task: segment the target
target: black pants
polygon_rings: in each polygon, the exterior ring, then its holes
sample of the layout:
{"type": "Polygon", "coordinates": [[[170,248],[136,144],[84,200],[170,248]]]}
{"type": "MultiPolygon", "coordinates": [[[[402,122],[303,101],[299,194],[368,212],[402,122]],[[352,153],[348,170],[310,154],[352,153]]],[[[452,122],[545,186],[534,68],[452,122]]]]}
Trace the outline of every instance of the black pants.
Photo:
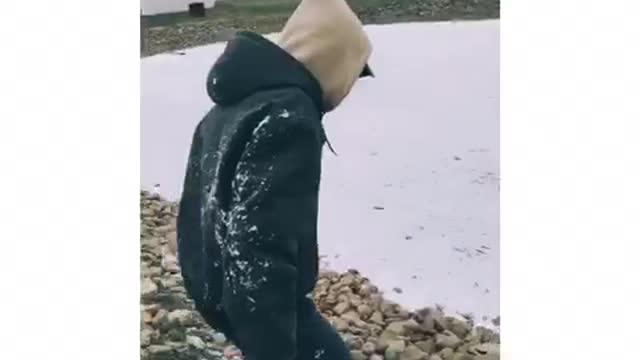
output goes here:
{"type": "MultiPolygon", "coordinates": [[[[298,302],[297,309],[298,313],[297,326],[297,355],[296,360],[350,360],[350,353],[344,342],[337,332],[331,325],[318,311],[312,300],[305,297],[298,302]]],[[[234,340],[235,336],[232,325],[227,317],[222,312],[212,313],[208,312],[204,309],[198,309],[210,325],[224,332],[230,340],[234,340]]]]}
{"type": "Polygon", "coordinates": [[[317,310],[314,303],[309,299],[306,298],[298,304],[298,330],[297,334],[298,348],[298,353],[297,360],[350,360],[350,352],[341,338],[336,331],[331,325],[317,310]]]}

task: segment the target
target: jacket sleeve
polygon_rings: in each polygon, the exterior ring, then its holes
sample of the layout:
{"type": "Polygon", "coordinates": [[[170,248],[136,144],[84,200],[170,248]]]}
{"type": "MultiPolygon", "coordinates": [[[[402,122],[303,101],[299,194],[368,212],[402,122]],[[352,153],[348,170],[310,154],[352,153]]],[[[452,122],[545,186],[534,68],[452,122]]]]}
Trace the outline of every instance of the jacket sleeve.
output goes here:
{"type": "Polygon", "coordinates": [[[315,235],[317,218],[317,203],[322,143],[312,119],[305,119],[302,110],[298,113],[289,110],[274,108],[263,119],[257,119],[253,132],[238,162],[232,186],[232,198],[227,220],[227,234],[222,245],[225,274],[223,305],[233,325],[236,340],[247,360],[293,360],[296,355],[296,342],[298,261],[312,261],[298,258],[298,248],[311,234],[315,235]]]}
{"type": "Polygon", "coordinates": [[[194,132],[188,158],[186,170],[181,197],[179,205],[179,211],[177,221],[177,233],[178,259],[186,290],[195,301],[201,302],[202,284],[202,279],[194,278],[195,270],[201,265],[196,256],[192,256],[202,247],[202,238],[200,228],[200,189],[201,185],[200,162],[202,143],[200,131],[201,123],[199,123],[194,132]]]}

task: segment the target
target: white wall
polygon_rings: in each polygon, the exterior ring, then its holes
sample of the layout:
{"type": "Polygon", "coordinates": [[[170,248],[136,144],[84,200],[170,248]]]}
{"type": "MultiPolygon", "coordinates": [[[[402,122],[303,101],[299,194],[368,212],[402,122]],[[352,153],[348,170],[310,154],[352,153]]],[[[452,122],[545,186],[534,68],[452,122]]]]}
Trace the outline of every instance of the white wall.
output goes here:
{"type": "Polygon", "coordinates": [[[141,0],[141,7],[143,15],[150,15],[168,13],[183,12],[188,10],[188,4],[192,2],[203,2],[206,8],[210,8],[214,6],[216,0],[141,0]]]}

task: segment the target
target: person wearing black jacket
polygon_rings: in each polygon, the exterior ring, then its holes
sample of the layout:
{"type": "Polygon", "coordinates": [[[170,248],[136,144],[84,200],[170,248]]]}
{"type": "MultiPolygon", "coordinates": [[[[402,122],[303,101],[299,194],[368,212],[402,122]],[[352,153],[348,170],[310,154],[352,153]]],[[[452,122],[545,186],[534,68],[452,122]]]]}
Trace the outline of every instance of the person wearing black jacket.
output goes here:
{"type": "Polygon", "coordinates": [[[197,309],[210,325],[222,331],[238,346],[247,360],[282,360],[307,359],[348,360],[349,352],[337,333],[315,308],[310,296],[316,283],[318,271],[317,221],[322,149],[326,139],[321,121],[324,114],[334,109],[347,95],[359,77],[372,75],[367,64],[371,51],[371,45],[361,23],[344,0],[302,0],[275,44],[256,33],[242,32],[229,42],[207,77],[207,92],[216,105],[197,126],[192,140],[178,217],[178,256],[186,290],[193,299],[197,309]]]}

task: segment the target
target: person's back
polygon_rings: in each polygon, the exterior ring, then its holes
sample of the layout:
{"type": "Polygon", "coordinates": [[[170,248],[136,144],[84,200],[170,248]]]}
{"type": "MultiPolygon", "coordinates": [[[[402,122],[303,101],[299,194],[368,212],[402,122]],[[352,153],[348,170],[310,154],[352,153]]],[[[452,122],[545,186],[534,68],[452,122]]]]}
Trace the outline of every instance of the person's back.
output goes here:
{"type": "Polygon", "coordinates": [[[325,137],[321,122],[323,114],[337,106],[348,93],[364,67],[371,51],[369,43],[357,19],[342,0],[304,0],[283,30],[279,46],[253,33],[243,32],[231,41],[212,69],[207,80],[207,91],[216,105],[199,124],[194,134],[178,217],[178,254],[185,285],[197,308],[211,325],[221,330],[240,347],[246,358],[255,360],[309,358],[310,354],[328,359],[348,358],[348,352],[335,333],[317,312],[307,296],[314,289],[318,268],[316,232],[321,155],[325,137]],[[310,20],[309,16],[323,16],[316,11],[328,11],[325,16],[332,16],[331,25],[325,20],[310,20]],[[342,33],[335,30],[342,18],[342,33]]]}

